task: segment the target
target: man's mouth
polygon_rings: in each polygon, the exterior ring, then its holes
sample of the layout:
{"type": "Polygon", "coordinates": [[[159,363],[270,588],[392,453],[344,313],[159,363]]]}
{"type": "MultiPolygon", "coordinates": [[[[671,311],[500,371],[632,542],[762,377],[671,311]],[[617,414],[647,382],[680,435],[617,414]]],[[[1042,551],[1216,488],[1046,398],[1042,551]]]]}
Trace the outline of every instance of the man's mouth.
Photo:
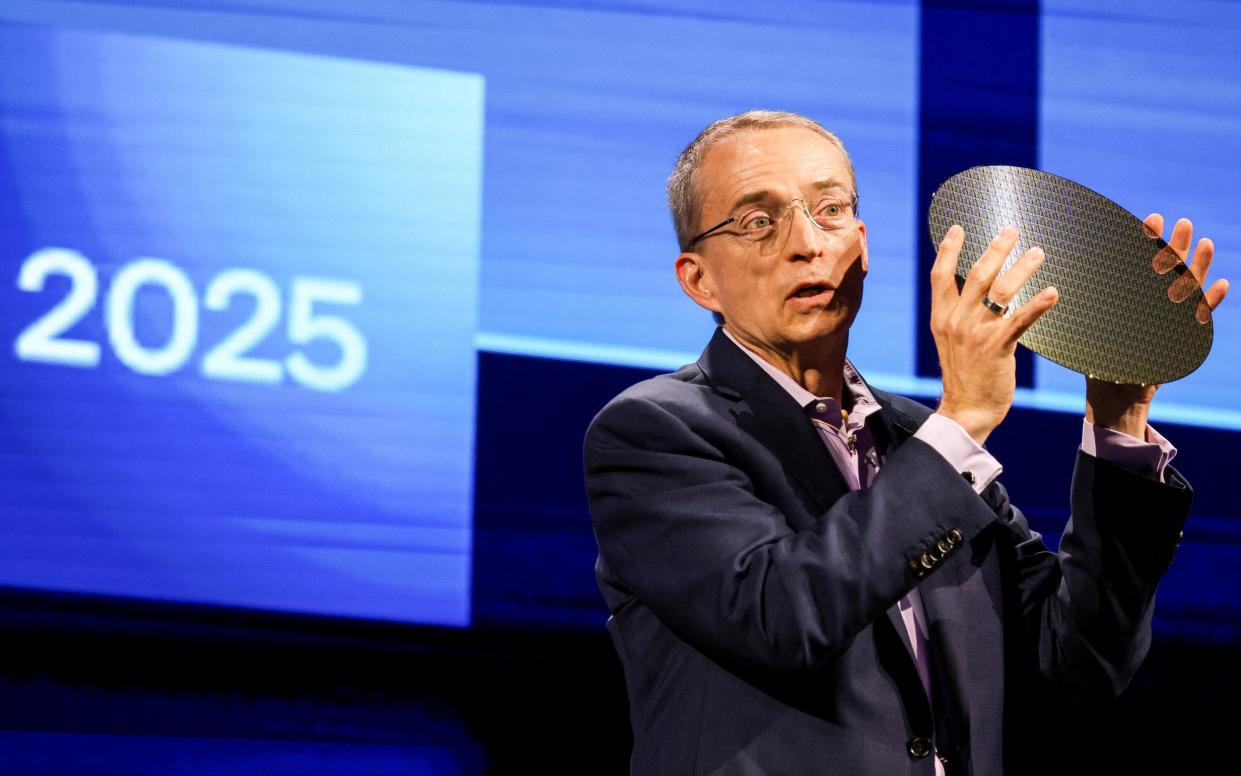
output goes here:
{"type": "Polygon", "coordinates": [[[825,284],[808,284],[799,287],[791,294],[789,298],[798,298],[805,299],[812,298],[833,290],[832,286],[825,284]]]}

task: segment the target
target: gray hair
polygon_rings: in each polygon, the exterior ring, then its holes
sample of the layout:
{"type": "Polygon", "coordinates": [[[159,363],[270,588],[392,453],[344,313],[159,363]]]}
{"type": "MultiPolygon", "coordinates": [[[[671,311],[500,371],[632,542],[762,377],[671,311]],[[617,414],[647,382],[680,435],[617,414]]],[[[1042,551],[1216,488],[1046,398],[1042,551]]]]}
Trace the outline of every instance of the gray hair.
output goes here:
{"type": "Polygon", "coordinates": [[[697,188],[699,168],[707,150],[721,140],[748,131],[786,127],[803,127],[824,137],[841,151],[848,165],[852,186],[856,192],[856,174],[847,151],[839,137],[814,120],[796,113],[764,110],[752,110],[718,120],[706,127],[681,153],[668,179],[667,196],[680,250],[689,250],[689,242],[699,231],[698,221],[701,215],[701,196],[697,188]]]}

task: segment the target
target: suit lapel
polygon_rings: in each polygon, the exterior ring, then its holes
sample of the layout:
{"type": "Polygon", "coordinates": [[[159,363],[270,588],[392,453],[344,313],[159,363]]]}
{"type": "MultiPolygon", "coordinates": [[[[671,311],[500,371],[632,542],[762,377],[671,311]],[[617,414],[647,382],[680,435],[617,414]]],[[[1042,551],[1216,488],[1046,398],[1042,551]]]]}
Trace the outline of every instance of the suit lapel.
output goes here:
{"type": "Polygon", "coordinates": [[[872,415],[867,424],[875,438],[877,448],[888,456],[917,431],[921,424],[920,420],[911,416],[895,406],[892,395],[871,386],[867,382],[867,386],[881,407],[881,411],[872,415]]]}
{"type": "Polygon", "coordinates": [[[750,434],[775,455],[792,478],[811,495],[821,511],[827,511],[836,500],[849,491],[849,487],[801,407],[746,354],[718,329],[697,364],[718,393],[739,401],[737,421],[740,428],[750,434]]]}

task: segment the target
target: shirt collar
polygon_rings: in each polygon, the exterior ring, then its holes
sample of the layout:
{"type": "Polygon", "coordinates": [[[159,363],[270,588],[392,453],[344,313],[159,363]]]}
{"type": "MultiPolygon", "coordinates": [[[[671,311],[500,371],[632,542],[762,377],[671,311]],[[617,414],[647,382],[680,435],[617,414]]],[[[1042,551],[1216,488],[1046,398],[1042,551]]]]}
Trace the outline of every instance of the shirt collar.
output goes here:
{"type": "MultiPolygon", "coordinates": [[[[722,332],[749,357],[785,391],[799,406],[803,407],[811,418],[825,422],[837,428],[842,427],[841,406],[832,397],[817,397],[782,371],[767,361],[732,335],[727,329],[723,327],[722,332]]],[[[852,363],[846,358],[843,371],[844,387],[849,393],[853,401],[853,411],[848,415],[849,428],[857,428],[874,412],[880,410],[880,405],[852,363]]]]}

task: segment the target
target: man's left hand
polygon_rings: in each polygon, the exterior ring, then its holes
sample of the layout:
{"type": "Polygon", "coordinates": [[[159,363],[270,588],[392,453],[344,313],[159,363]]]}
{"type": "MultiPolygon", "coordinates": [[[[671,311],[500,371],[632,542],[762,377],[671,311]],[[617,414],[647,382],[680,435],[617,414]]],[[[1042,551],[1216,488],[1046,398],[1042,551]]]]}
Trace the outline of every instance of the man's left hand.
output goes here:
{"type": "MultiPolygon", "coordinates": [[[[1159,385],[1130,385],[1118,384],[1087,377],[1086,396],[1086,419],[1098,426],[1122,432],[1145,441],[1149,407],[1159,385]]],[[[1229,288],[1229,282],[1225,279],[1216,280],[1208,289],[1206,280],[1214,252],[1214,243],[1208,238],[1201,238],[1195,249],[1188,267],[1203,290],[1207,305],[1213,310],[1224,300],[1229,288]]],[[[1168,245],[1183,261],[1188,257],[1193,235],[1193,224],[1183,217],[1174,226],[1168,245]]],[[[1156,236],[1162,235],[1165,220],[1161,214],[1155,213],[1144,219],[1144,226],[1156,236]]]]}

